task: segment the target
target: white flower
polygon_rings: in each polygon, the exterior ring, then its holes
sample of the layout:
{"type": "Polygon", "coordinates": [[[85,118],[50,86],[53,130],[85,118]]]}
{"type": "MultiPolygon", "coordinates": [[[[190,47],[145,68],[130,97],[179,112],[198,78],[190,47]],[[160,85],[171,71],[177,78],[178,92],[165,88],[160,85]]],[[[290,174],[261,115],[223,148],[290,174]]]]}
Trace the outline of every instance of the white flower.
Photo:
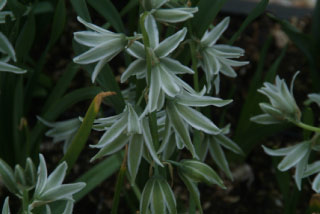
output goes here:
{"type": "Polygon", "coordinates": [[[110,61],[114,57],[122,51],[125,47],[127,43],[127,38],[124,34],[118,33],[114,33],[90,23],[87,22],[79,17],[78,16],[78,21],[93,31],[82,31],[74,33],[74,39],[79,43],[86,46],[90,47],[90,49],[78,56],[73,59],[74,62],[80,64],[87,64],[99,62],[96,65],[94,70],[92,74],[92,82],[94,82],[97,76],[106,63],[110,61]]]}
{"type": "Polygon", "coordinates": [[[232,67],[237,66],[243,66],[249,63],[245,61],[240,62],[238,61],[232,60],[232,58],[238,58],[244,54],[244,50],[240,48],[228,45],[216,44],[216,43],[220,37],[227,28],[229,23],[229,17],[227,17],[222,21],[209,32],[206,32],[202,38],[199,45],[200,53],[201,57],[200,64],[204,71],[206,76],[207,84],[208,91],[210,91],[212,86],[212,81],[214,81],[216,93],[219,93],[219,87],[220,79],[219,74],[222,73],[227,76],[232,77],[236,77],[237,75],[232,67]]]}

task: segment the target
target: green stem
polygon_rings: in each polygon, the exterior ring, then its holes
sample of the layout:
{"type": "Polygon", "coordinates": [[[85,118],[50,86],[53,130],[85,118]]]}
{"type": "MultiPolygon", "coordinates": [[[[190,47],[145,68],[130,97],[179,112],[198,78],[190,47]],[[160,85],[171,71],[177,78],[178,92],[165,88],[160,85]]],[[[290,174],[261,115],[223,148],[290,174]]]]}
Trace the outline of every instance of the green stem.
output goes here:
{"type": "Polygon", "coordinates": [[[111,212],[111,214],[117,214],[118,212],[118,207],[120,199],[120,194],[123,187],[124,180],[126,173],[126,163],[127,158],[128,146],[126,145],[125,153],[122,164],[120,168],[116,183],[115,191],[113,199],[113,204],[111,212]]]}
{"type": "Polygon", "coordinates": [[[22,206],[23,212],[21,213],[26,214],[28,213],[29,199],[29,194],[27,190],[23,190],[22,206]]]}
{"type": "Polygon", "coordinates": [[[309,125],[304,123],[300,121],[298,122],[293,122],[295,125],[301,128],[311,131],[320,133],[320,128],[309,125]]]}

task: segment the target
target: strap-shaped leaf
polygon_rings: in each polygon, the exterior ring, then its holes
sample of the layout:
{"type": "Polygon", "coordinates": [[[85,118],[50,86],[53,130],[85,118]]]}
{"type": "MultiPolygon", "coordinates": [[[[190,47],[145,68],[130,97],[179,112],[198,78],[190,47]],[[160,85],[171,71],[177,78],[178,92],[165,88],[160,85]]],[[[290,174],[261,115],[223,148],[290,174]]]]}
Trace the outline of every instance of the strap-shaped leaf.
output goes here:
{"type": "Polygon", "coordinates": [[[294,178],[297,186],[300,191],[301,189],[301,185],[302,179],[308,163],[309,156],[311,151],[308,151],[308,152],[299,162],[296,167],[294,178]]]}
{"type": "Polygon", "coordinates": [[[223,170],[230,179],[233,180],[232,174],[230,170],[228,162],[224,153],[219,143],[218,143],[213,140],[209,142],[209,149],[211,156],[215,162],[219,167],[222,171],[223,170]]]}
{"type": "Polygon", "coordinates": [[[176,106],[178,113],[186,122],[196,129],[201,130],[209,134],[213,134],[215,135],[220,133],[221,131],[215,124],[201,113],[187,106],[177,104],[174,106],[176,106]]]}
{"type": "Polygon", "coordinates": [[[149,204],[152,199],[152,195],[154,186],[154,179],[149,179],[147,183],[145,185],[141,196],[140,205],[140,213],[143,214],[149,214],[149,204]]]}
{"type": "Polygon", "coordinates": [[[5,201],[4,202],[2,210],[2,214],[10,214],[11,212],[10,213],[9,202],[9,197],[6,197],[5,201]]]}
{"type": "Polygon", "coordinates": [[[146,58],[145,54],[145,50],[144,45],[137,41],[136,41],[131,44],[129,44],[129,46],[126,50],[130,55],[136,58],[140,59],[144,59],[146,58]]]}
{"type": "Polygon", "coordinates": [[[16,60],[15,52],[11,44],[5,35],[1,32],[0,33],[0,51],[4,53],[9,55],[13,61],[17,61],[16,60]]]}
{"type": "Polygon", "coordinates": [[[14,173],[10,166],[7,163],[1,159],[0,160],[0,173],[1,179],[3,183],[11,193],[17,193],[17,187],[16,185],[14,173]]]}
{"type": "Polygon", "coordinates": [[[68,168],[66,162],[64,162],[60,164],[59,165],[49,176],[47,180],[47,181],[46,185],[45,190],[48,190],[57,186],[60,186],[62,183],[65,177],[67,168],[68,168]]]}
{"type": "Polygon", "coordinates": [[[127,127],[128,117],[128,113],[126,112],[123,116],[110,127],[103,135],[100,139],[97,145],[90,145],[90,147],[95,148],[100,148],[104,147],[112,142],[122,134],[127,127]]]}
{"type": "Polygon", "coordinates": [[[166,111],[168,115],[168,117],[177,135],[181,138],[183,142],[191,153],[194,158],[198,158],[194,147],[191,141],[191,140],[187,126],[179,115],[178,111],[176,107],[173,103],[169,102],[167,106],[166,111]]]}
{"type": "Polygon", "coordinates": [[[195,202],[199,210],[200,214],[203,214],[203,212],[200,199],[200,193],[198,189],[197,184],[194,182],[189,178],[179,171],[179,176],[182,180],[186,186],[192,198],[195,202]]]}
{"type": "Polygon", "coordinates": [[[214,137],[216,142],[223,146],[224,147],[234,152],[235,153],[242,155],[244,154],[241,148],[233,141],[229,138],[222,134],[220,134],[215,136],[214,137]]]}
{"type": "Polygon", "coordinates": [[[310,141],[306,141],[306,142],[299,143],[298,146],[297,146],[287,154],[285,158],[279,163],[278,168],[281,171],[285,171],[294,166],[305,157],[305,156],[310,150],[310,141]]]}
{"type": "Polygon", "coordinates": [[[103,146],[97,154],[93,157],[92,157],[90,161],[92,162],[93,161],[104,156],[110,155],[120,150],[127,144],[129,140],[129,136],[125,135],[127,134],[122,134],[118,136],[118,137],[111,141],[107,141],[109,142],[103,146]]]}
{"type": "Polygon", "coordinates": [[[148,108],[149,112],[152,112],[156,110],[158,105],[158,100],[161,88],[160,79],[160,73],[158,70],[158,66],[155,66],[151,71],[151,79],[149,92],[148,97],[148,108]]]}
{"type": "Polygon", "coordinates": [[[161,64],[160,65],[155,67],[154,72],[158,72],[160,73],[161,87],[166,94],[171,97],[173,97],[177,95],[180,91],[180,88],[178,84],[176,83],[174,78],[173,78],[171,73],[164,68],[166,67],[162,67],[161,64]]]}
{"type": "Polygon", "coordinates": [[[200,161],[196,160],[183,160],[179,163],[181,163],[181,171],[195,182],[203,182],[209,184],[207,185],[212,185],[216,184],[223,188],[226,188],[223,183],[223,181],[218,175],[211,167],[204,163],[200,161]]]}
{"type": "Polygon", "coordinates": [[[182,22],[188,19],[193,17],[193,13],[197,12],[197,8],[187,8],[190,9],[194,9],[188,11],[183,8],[174,8],[170,9],[160,9],[156,10],[153,14],[156,20],[162,22],[175,23],[182,22]]]}
{"type": "Polygon", "coordinates": [[[164,57],[160,59],[160,62],[162,66],[166,67],[166,71],[167,70],[173,73],[178,74],[183,74],[187,73],[190,74],[194,74],[194,71],[188,67],[183,65],[178,61],[170,58],[168,57],[164,57]]]}
{"type": "Polygon", "coordinates": [[[215,44],[216,42],[227,28],[229,24],[230,20],[230,18],[228,17],[226,17],[217,25],[209,32],[206,33],[201,40],[202,45],[209,46],[211,46],[215,44]]]}
{"type": "Polygon", "coordinates": [[[144,25],[149,38],[150,46],[152,49],[156,48],[159,44],[159,34],[156,22],[154,18],[151,14],[147,14],[149,15],[146,15],[144,25]]]}
{"type": "Polygon", "coordinates": [[[142,131],[144,139],[145,144],[148,149],[149,152],[156,164],[157,164],[163,167],[163,165],[159,159],[157,155],[154,147],[150,130],[149,123],[147,118],[143,118],[142,121],[142,131]]]}
{"type": "Polygon", "coordinates": [[[304,177],[303,175],[304,178],[312,175],[316,173],[320,172],[320,161],[315,161],[314,163],[310,164],[308,164],[304,173],[304,177]]]}
{"type": "Polygon", "coordinates": [[[141,135],[136,134],[131,137],[130,142],[128,148],[128,158],[127,160],[128,170],[130,174],[131,180],[131,185],[133,185],[135,183],[135,179],[138,172],[140,163],[143,152],[143,147],[144,145],[143,140],[143,136],[141,135]]]}
{"type": "Polygon", "coordinates": [[[177,32],[164,40],[156,47],[154,51],[156,55],[157,56],[161,58],[162,57],[168,56],[171,52],[173,52],[184,39],[188,29],[184,28],[183,29],[177,32]]]}

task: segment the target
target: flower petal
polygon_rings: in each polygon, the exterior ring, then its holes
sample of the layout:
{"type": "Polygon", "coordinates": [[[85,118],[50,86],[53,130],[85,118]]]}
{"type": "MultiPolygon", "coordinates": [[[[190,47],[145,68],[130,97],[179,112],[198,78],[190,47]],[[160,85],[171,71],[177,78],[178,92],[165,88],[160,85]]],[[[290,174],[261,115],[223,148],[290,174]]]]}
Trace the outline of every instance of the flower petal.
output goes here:
{"type": "Polygon", "coordinates": [[[193,17],[193,13],[197,12],[198,10],[198,8],[174,8],[170,9],[161,9],[155,10],[155,12],[153,14],[156,20],[160,22],[175,23],[181,22],[193,17]]]}
{"type": "Polygon", "coordinates": [[[157,65],[156,67],[153,68],[151,72],[151,79],[149,92],[148,97],[148,108],[149,112],[152,112],[156,110],[158,105],[159,97],[160,92],[161,88],[160,72],[157,70],[159,69],[157,65]]]}
{"type": "Polygon", "coordinates": [[[194,71],[188,67],[183,65],[178,61],[170,58],[168,57],[164,57],[160,59],[160,63],[167,68],[167,70],[175,74],[183,74],[187,73],[190,74],[194,74],[194,71]]]}
{"type": "Polygon", "coordinates": [[[135,179],[138,172],[141,159],[143,152],[143,147],[144,145],[143,140],[143,136],[141,135],[136,134],[131,137],[130,142],[128,148],[128,158],[127,160],[128,170],[130,174],[131,178],[131,184],[132,186],[135,182],[135,179]]]}
{"type": "Polygon", "coordinates": [[[145,50],[144,46],[140,42],[136,41],[131,44],[130,45],[126,50],[130,55],[136,58],[140,59],[144,59],[146,58],[145,54],[145,50]]]}
{"type": "Polygon", "coordinates": [[[149,38],[150,46],[153,49],[157,47],[159,43],[159,34],[156,22],[154,18],[151,14],[148,14],[145,18],[145,24],[144,22],[145,28],[146,30],[149,38]]]}
{"type": "Polygon", "coordinates": [[[228,17],[226,17],[217,25],[209,32],[205,34],[201,40],[201,44],[205,46],[209,46],[209,47],[215,44],[216,42],[227,28],[229,24],[230,20],[230,18],[228,17]]]}
{"type": "Polygon", "coordinates": [[[147,70],[146,61],[142,59],[138,59],[132,62],[121,76],[121,83],[123,83],[128,80],[129,77],[133,75],[137,75],[138,73],[142,72],[146,74],[147,72],[147,70]]]}
{"type": "Polygon", "coordinates": [[[161,87],[163,90],[168,96],[173,97],[177,95],[180,91],[180,88],[178,84],[176,83],[174,78],[172,77],[173,75],[171,74],[162,67],[161,64],[160,65],[155,67],[155,71],[153,72],[158,72],[160,73],[161,87]]]}

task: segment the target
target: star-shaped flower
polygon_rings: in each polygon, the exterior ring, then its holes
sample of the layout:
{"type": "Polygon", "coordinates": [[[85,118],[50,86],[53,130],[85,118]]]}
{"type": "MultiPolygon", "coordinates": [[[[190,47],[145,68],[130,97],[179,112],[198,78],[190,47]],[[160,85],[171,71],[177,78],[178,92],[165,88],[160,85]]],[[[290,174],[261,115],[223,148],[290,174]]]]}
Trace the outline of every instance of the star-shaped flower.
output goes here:
{"type": "Polygon", "coordinates": [[[244,61],[236,61],[231,58],[238,58],[244,54],[244,50],[240,48],[228,45],[216,44],[216,43],[223,33],[227,28],[229,24],[229,17],[227,17],[222,21],[210,31],[205,33],[200,42],[198,47],[200,52],[201,57],[200,64],[204,71],[206,76],[207,84],[208,91],[210,91],[212,86],[212,81],[214,81],[216,93],[219,93],[219,82],[220,84],[219,74],[222,73],[227,76],[232,77],[238,76],[232,67],[241,66],[248,64],[250,62],[244,61]]]}

